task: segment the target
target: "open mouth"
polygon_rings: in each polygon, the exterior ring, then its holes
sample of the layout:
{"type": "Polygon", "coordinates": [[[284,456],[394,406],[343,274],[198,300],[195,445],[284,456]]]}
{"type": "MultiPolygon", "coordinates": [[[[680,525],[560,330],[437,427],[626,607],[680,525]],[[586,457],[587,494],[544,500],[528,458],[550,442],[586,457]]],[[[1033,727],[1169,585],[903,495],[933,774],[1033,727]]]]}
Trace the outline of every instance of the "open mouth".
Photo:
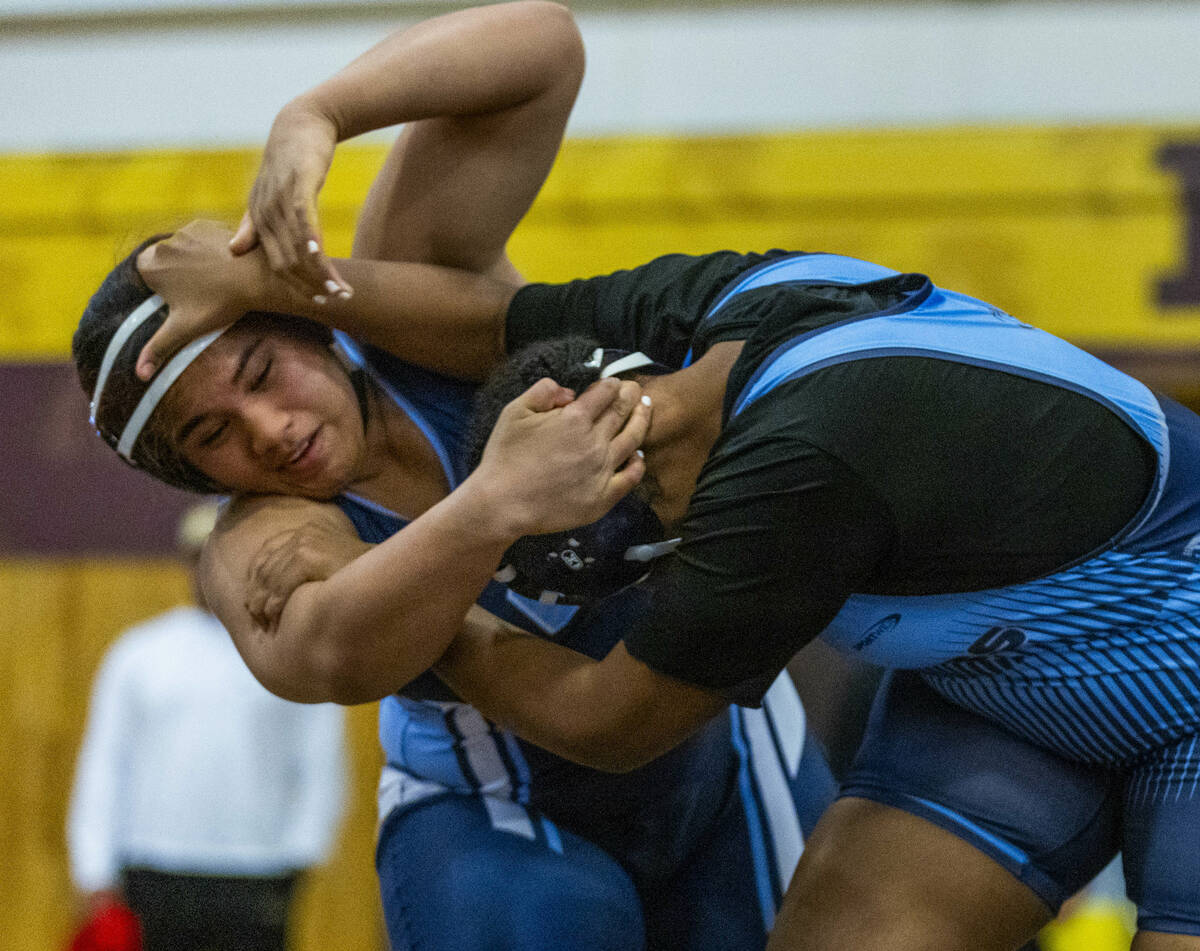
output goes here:
{"type": "Polygon", "coordinates": [[[298,444],[281,468],[292,469],[301,469],[314,458],[313,448],[321,428],[317,428],[309,437],[298,444]]]}

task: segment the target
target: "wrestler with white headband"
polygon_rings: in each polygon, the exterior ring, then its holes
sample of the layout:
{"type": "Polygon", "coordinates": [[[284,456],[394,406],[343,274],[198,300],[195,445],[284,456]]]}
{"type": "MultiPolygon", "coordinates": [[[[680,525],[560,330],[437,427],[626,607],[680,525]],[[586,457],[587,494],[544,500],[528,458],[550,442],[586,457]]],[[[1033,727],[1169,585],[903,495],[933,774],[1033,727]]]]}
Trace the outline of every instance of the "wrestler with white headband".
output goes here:
{"type": "MultiPolygon", "coordinates": [[[[756,865],[754,821],[763,804],[789,828],[808,832],[829,790],[828,770],[786,766],[791,782],[744,795],[730,784],[730,768],[785,770],[777,752],[736,748],[735,712],[722,697],[702,699],[715,718],[643,771],[615,779],[567,761],[573,751],[547,739],[503,735],[429,671],[466,626],[546,634],[567,654],[613,650],[643,601],[639,589],[581,611],[532,603],[490,581],[515,540],[594,521],[635,485],[645,466],[636,454],[651,416],[632,380],[575,390],[541,381],[514,405],[479,467],[467,474],[460,451],[475,381],[504,356],[504,324],[515,297],[530,287],[507,259],[506,244],[552,164],[583,72],[582,44],[568,9],[534,1],[456,11],[391,36],[331,80],[290,102],[276,119],[250,202],[259,245],[230,257],[230,234],[180,232],[120,264],[89,304],[72,348],[99,433],[130,463],[177,486],[227,491],[232,495],[200,566],[206,594],[252,672],[271,690],[294,701],[379,702],[386,755],[377,861],[385,917],[393,943],[521,949],[630,947],[640,933],[693,936],[687,947],[762,948],[765,922],[785,883],[756,865]],[[298,275],[276,266],[282,249],[303,259],[319,234],[314,217],[273,229],[273,208],[311,208],[336,140],[397,123],[404,129],[364,205],[351,259],[335,263],[355,292],[352,302],[275,293],[298,275]],[[361,391],[329,348],[331,326],[361,342],[370,367],[361,391]],[[160,343],[149,362],[166,367],[145,385],[134,370],[152,338],[160,343]],[[417,732],[443,750],[466,749],[469,763],[411,747],[417,732]],[[459,870],[468,864],[479,893],[464,908],[459,870]],[[191,298],[162,266],[191,272],[191,298]],[[462,787],[464,765],[487,795],[462,787]],[[489,771],[513,763],[511,783],[489,771]],[[252,261],[246,282],[228,272],[252,261]],[[170,356],[191,335],[199,345],[170,356]],[[410,799],[448,787],[454,795],[410,799]],[[171,308],[145,302],[156,291],[171,308]],[[461,366],[475,339],[477,360],[461,366]]],[[[808,750],[802,717],[788,716],[787,750],[808,750]]],[[[749,261],[734,253],[716,265],[732,279],[749,261]]],[[[792,709],[800,707],[792,685],[781,679],[792,709]]]]}

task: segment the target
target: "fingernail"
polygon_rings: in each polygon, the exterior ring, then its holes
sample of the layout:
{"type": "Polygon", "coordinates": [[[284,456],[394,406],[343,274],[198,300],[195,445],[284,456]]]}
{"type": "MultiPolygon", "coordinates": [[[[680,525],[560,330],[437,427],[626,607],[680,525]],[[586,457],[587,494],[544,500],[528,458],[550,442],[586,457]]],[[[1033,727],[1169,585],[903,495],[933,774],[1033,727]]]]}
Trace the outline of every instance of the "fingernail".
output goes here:
{"type": "Polygon", "coordinates": [[[327,279],[325,282],[325,286],[330,294],[337,294],[340,290],[340,286],[333,279],[327,279]]]}
{"type": "Polygon", "coordinates": [[[311,254],[315,254],[319,253],[319,245],[316,240],[310,239],[307,243],[307,249],[311,254]]]}
{"type": "Polygon", "coordinates": [[[313,300],[316,304],[321,305],[325,305],[327,302],[327,297],[321,294],[313,295],[313,300]]]}
{"type": "Polygon", "coordinates": [[[644,454],[643,450],[639,449],[635,450],[635,452],[638,457],[644,459],[644,454]]]}
{"type": "Polygon", "coordinates": [[[646,406],[650,406],[652,402],[650,396],[646,395],[642,395],[641,399],[641,403],[646,406]]]}
{"type": "Polygon", "coordinates": [[[338,293],[338,297],[343,300],[349,300],[353,295],[352,291],[348,289],[341,289],[338,293]]]}

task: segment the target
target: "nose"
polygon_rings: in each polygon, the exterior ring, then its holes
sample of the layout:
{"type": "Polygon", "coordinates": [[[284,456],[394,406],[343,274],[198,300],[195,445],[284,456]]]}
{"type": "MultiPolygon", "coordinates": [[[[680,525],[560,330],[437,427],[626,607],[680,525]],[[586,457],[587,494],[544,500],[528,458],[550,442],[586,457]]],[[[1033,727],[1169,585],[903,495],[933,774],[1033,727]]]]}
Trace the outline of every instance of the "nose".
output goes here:
{"type": "Polygon", "coordinates": [[[289,456],[293,444],[291,415],[283,409],[265,401],[255,401],[243,408],[243,421],[251,452],[271,466],[281,465],[289,456]]]}

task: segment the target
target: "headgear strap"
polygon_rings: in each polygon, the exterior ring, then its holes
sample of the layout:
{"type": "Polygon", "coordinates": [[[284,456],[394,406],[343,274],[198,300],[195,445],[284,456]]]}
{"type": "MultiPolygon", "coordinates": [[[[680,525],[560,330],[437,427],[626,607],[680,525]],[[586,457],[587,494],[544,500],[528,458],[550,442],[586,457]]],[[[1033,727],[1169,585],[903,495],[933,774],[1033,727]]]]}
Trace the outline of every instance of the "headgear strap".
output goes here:
{"type": "MultiPolygon", "coordinates": [[[[202,352],[228,328],[223,328],[204,335],[192,341],[175,354],[172,358],[157,374],[146,389],[124,427],[115,450],[128,461],[132,462],[132,453],[139,435],[165,393],[191,363],[202,352]]],[[[164,305],[164,299],[159,294],[152,294],[132,311],[122,322],[110,340],[101,363],[90,406],[90,424],[99,431],[97,424],[98,410],[107,381],[117,357],[134,332],[164,305]]]]}
{"type": "Polygon", "coordinates": [[[596,348],[593,353],[591,359],[583,365],[600,369],[600,378],[607,378],[655,363],[651,358],[640,352],[626,353],[607,365],[604,364],[606,348],[596,348]]]}

